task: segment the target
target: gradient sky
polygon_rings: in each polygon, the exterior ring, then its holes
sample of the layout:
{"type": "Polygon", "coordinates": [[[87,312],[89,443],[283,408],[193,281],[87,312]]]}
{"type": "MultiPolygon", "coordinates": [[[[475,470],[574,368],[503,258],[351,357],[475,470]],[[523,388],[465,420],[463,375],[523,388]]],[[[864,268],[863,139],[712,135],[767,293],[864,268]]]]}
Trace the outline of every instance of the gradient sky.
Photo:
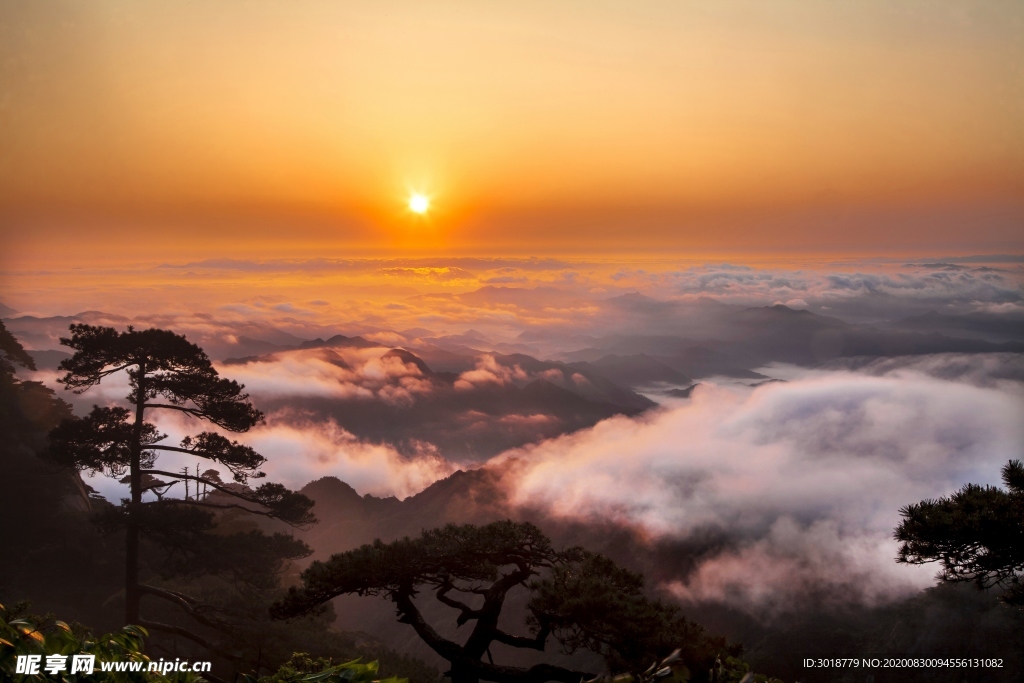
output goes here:
{"type": "Polygon", "coordinates": [[[1018,2],[595,2],[268,1],[141,3],[119,0],[64,2],[10,0],[0,5],[0,217],[5,233],[4,268],[80,259],[145,261],[179,257],[453,253],[726,252],[796,250],[857,254],[1020,251],[1024,246],[1024,5],[1018,2]],[[422,220],[404,208],[412,190],[432,195],[432,211],[422,220]]]}

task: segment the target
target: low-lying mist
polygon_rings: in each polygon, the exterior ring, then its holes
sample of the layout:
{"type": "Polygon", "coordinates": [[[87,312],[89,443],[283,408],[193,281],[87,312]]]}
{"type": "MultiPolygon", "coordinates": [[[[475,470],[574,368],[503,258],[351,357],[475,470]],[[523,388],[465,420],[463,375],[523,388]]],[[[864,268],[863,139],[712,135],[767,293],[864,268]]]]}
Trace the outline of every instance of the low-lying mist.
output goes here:
{"type": "MultiPolygon", "coordinates": [[[[41,370],[32,377],[56,387],[59,337],[71,322],[165,327],[181,331],[208,350],[223,375],[243,382],[267,421],[240,438],[268,457],[267,477],[295,488],[326,476],[338,477],[361,494],[408,499],[458,470],[482,469],[504,497],[488,514],[530,514],[559,523],[614,527],[689,559],[658,575],[659,587],[685,602],[722,604],[760,619],[797,608],[800,601],[881,604],[933,584],[933,568],[896,565],[893,533],[902,505],[951,493],[966,482],[998,484],[999,465],[1020,455],[1024,437],[1024,303],[1019,262],[934,262],[835,264],[807,269],[711,264],[682,266],[558,261],[452,259],[445,262],[204,262],[162,267],[163,279],[190,273],[189,291],[197,297],[224,276],[291,282],[285,291],[253,291],[249,298],[216,302],[213,309],[133,312],[127,303],[117,310],[64,316],[12,316],[7,326],[36,353],[41,370]],[[326,283],[342,292],[347,278],[358,278],[364,299],[309,290],[326,283]]],[[[90,405],[120,402],[129,389],[116,375],[82,397],[60,392],[82,414],[90,405]]],[[[157,423],[173,443],[196,428],[175,415],[157,423]]],[[[116,481],[90,481],[111,500],[124,494],[116,481]]],[[[193,464],[180,456],[165,456],[165,470],[193,464]]]]}

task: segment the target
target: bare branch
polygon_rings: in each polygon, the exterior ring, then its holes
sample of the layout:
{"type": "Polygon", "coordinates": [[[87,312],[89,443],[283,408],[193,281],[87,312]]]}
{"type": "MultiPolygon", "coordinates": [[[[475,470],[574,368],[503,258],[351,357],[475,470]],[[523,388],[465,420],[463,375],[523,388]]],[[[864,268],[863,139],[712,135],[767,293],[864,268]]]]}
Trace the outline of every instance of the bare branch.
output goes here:
{"type": "Polygon", "coordinates": [[[193,500],[177,499],[169,499],[165,500],[149,501],[143,505],[168,504],[179,504],[197,507],[220,509],[239,509],[250,513],[278,519],[273,513],[261,510],[257,510],[237,504],[218,504],[202,502],[193,500]]]}
{"type": "Polygon", "coordinates": [[[180,472],[172,472],[159,470],[143,469],[140,474],[147,474],[167,476],[183,480],[187,479],[204,483],[224,493],[256,504],[260,504],[259,502],[251,499],[243,494],[228,488],[223,483],[219,484],[209,479],[194,475],[185,474],[180,472]]]}
{"type": "Polygon", "coordinates": [[[408,586],[406,589],[396,592],[393,597],[400,616],[399,622],[412,625],[417,634],[429,646],[442,657],[450,661],[460,656],[462,648],[455,643],[444,638],[432,627],[425,621],[422,615],[411,600],[412,589],[408,586]]]}
{"type": "Polygon", "coordinates": [[[482,616],[482,612],[472,608],[468,605],[462,602],[449,597],[447,593],[455,587],[450,580],[442,584],[435,595],[438,600],[448,606],[460,610],[460,614],[456,621],[457,626],[461,626],[471,619],[476,619],[482,616]]]}
{"type": "Polygon", "coordinates": [[[144,447],[148,450],[158,450],[178,452],[193,455],[200,455],[193,451],[188,449],[177,447],[153,444],[144,447]]]}
{"type": "Polygon", "coordinates": [[[518,648],[535,649],[540,651],[544,651],[547,638],[550,634],[550,629],[545,627],[540,630],[536,636],[532,638],[508,634],[498,629],[495,629],[494,638],[498,642],[518,648]]]}
{"type": "MultiPolygon", "coordinates": [[[[255,497],[231,489],[210,479],[198,476],[159,470],[146,469],[141,471],[142,474],[160,475],[175,478],[181,480],[190,480],[204,483],[221,492],[269,510],[265,512],[256,510],[249,511],[276,519],[296,528],[305,529],[317,521],[314,517],[303,521],[293,521],[275,511],[263,501],[255,497]]],[[[197,504],[193,501],[185,501],[189,504],[197,504]]]]}
{"type": "Polygon", "coordinates": [[[138,588],[140,593],[158,597],[176,604],[198,622],[215,629],[230,631],[230,625],[221,620],[210,617],[201,609],[205,607],[212,610],[213,608],[183,594],[139,583],[138,588]]]}
{"type": "Polygon", "coordinates": [[[144,404],[144,408],[149,409],[149,408],[168,409],[180,411],[198,418],[202,418],[205,417],[205,413],[197,409],[189,408],[182,406],[178,406],[166,404],[150,404],[144,404]]]}
{"type": "MultiPolygon", "coordinates": [[[[210,642],[198,635],[179,627],[166,624],[139,619],[137,624],[151,630],[160,631],[177,635],[192,641],[201,646],[211,651],[218,651],[210,642]]],[[[229,656],[224,653],[220,653],[229,656]]]]}

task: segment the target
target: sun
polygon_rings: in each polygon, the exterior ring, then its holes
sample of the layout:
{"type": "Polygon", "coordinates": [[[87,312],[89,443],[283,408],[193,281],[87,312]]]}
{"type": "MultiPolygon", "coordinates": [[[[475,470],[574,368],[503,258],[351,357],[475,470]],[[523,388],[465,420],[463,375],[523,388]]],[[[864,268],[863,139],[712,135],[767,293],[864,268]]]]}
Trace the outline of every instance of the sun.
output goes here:
{"type": "Polygon", "coordinates": [[[426,195],[419,193],[414,193],[409,197],[408,206],[411,211],[418,214],[425,214],[429,208],[430,204],[430,199],[426,195]]]}

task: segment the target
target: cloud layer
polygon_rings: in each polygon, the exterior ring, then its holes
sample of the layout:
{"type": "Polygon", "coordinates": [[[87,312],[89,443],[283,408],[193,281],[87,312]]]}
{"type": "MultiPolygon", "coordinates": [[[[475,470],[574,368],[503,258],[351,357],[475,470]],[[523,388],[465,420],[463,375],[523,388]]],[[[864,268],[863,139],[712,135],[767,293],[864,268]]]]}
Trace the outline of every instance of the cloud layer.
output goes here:
{"type": "MultiPolygon", "coordinates": [[[[615,297],[634,292],[675,304],[689,304],[705,296],[736,306],[764,306],[780,303],[853,322],[877,322],[936,311],[947,314],[988,313],[1024,326],[1024,269],[1008,255],[999,262],[980,264],[911,261],[906,263],[861,262],[747,265],[734,263],[628,263],[534,259],[436,259],[260,261],[214,260],[174,265],[45,272],[6,272],[2,303],[20,311],[45,316],[59,314],[98,324],[160,326],[184,333],[218,359],[252,354],[241,340],[254,339],[273,344],[294,345],[305,339],[343,334],[375,335],[391,344],[414,344],[423,339],[476,333],[476,348],[506,352],[514,345],[522,352],[543,355],[566,351],[569,337],[621,333],[627,320],[637,334],[685,333],[700,316],[678,305],[646,317],[639,310],[626,318],[615,297]]],[[[58,336],[66,333],[71,318],[9,319],[7,326],[32,349],[59,348],[58,336]]]]}
{"type": "Polygon", "coordinates": [[[457,468],[428,443],[418,443],[413,454],[401,454],[388,444],[375,444],[362,441],[333,422],[295,420],[293,416],[271,414],[267,426],[254,430],[245,441],[269,459],[265,469],[271,480],[285,482],[297,488],[315,479],[328,475],[338,477],[363,494],[403,498],[419,492],[434,482],[452,473],[457,468]]]}
{"type": "Polygon", "coordinates": [[[243,383],[254,397],[273,398],[302,397],[328,398],[340,400],[354,399],[377,400],[392,404],[406,404],[412,402],[416,396],[428,394],[433,390],[432,383],[415,363],[407,362],[384,347],[359,349],[313,349],[274,354],[249,363],[235,363],[221,367],[222,373],[243,383]]]}
{"type": "Polygon", "coordinates": [[[721,600],[750,611],[766,610],[799,594],[856,595],[865,600],[883,599],[930,583],[933,570],[896,566],[892,534],[901,505],[952,492],[965,482],[998,483],[999,466],[1022,453],[1024,396],[1019,383],[948,381],[914,369],[867,374],[841,371],[805,372],[799,378],[754,389],[704,385],[697,388],[691,400],[641,420],[612,418],[588,430],[506,454],[493,464],[507,469],[505,479],[517,504],[580,521],[604,520],[635,528],[652,538],[678,543],[701,536],[719,536],[724,540],[702,558],[693,572],[672,582],[671,589],[682,598],[721,600]]]}
{"type": "MultiPolygon", "coordinates": [[[[486,465],[500,472],[515,505],[574,520],[603,520],[639,531],[644,537],[697,552],[697,562],[664,585],[682,599],[727,601],[745,610],[769,614],[798,594],[880,601],[931,582],[933,569],[896,566],[891,535],[901,505],[952,492],[966,482],[996,483],[1000,464],[1022,454],[1024,362],[1020,353],[924,354],[941,334],[1005,351],[1024,338],[1024,274],[1018,259],[996,263],[929,262],[774,265],[631,263],[513,259],[210,261],[97,274],[72,294],[83,308],[113,307],[66,317],[8,319],[8,328],[32,349],[55,349],[70,322],[164,327],[186,334],[217,359],[260,356],[260,361],[217,364],[224,375],[243,382],[269,421],[241,438],[269,456],[268,474],[295,488],[323,475],[336,475],[364,494],[409,496],[469,461],[477,462],[515,446],[486,465]],[[600,384],[606,354],[623,354],[623,367],[658,367],[703,382],[687,401],[657,396],[664,407],[636,418],[612,417],[586,402],[614,401],[618,389],[600,384]],[[370,342],[416,350],[435,373],[387,348],[298,348],[305,340],[360,333],[370,342]],[[752,370],[786,380],[751,388],[752,370]],[[510,353],[565,360],[579,365],[546,363],[510,353]],[[779,365],[780,361],[817,365],[817,370],[779,365]],[[524,387],[538,380],[542,390],[528,395],[524,387]],[[778,303],[800,311],[760,308],[778,303]],[[694,551],[694,539],[713,539],[694,551]]],[[[67,290],[64,272],[9,278],[16,308],[47,312],[47,277],[67,290]]],[[[73,400],[77,408],[124,399],[126,385],[112,377],[99,388],[73,400]]],[[[160,425],[176,439],[197,428],[161,418],[160,425]]],[[[43,371],[36,378],[52,382],[55,373],[43,371]]],[[[970,350],[958,342],[941,349],[970,350]]]]}

